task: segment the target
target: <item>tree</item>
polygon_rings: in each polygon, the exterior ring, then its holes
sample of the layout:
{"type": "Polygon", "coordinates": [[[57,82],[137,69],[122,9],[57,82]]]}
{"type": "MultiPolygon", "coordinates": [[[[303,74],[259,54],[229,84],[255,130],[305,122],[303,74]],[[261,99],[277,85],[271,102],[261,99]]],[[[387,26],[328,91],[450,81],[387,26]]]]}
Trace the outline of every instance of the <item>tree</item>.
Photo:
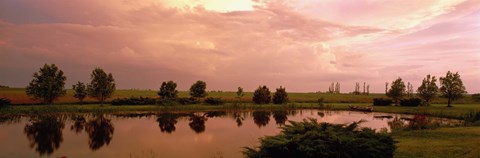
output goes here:
{"type": "Polygon", "coordinates": [[[429,74],[424,78],[420,87],[418,87],[417,91],[417,95],[424,100],[425,105],[429,105],[431,100],[433,100],[438,92],[438,86],[436,85],[437,79],[429,74]]]}
{"type": "Polygon", "coordinates": [[[204,81],[200,81],[200,80],[198,81],[191,86],[190,91],[190,95],[195,98],[203,98],[207,96],[206,87],[206,83],[204,81]]]}
{"type": "Polygon", "coordinates": [[[115,82],[113,77],[111,73],[108,74],[104,72],[104,70],[99,68],[95,68],[92,72],[91,76],[91,80],[90,84],[87,85],[87,92],[89,96],[95,98],[100,101],[102,105],[104,101],[112,95],[116,88],[115,82]]]}
{"type": "Polygon", "coordinates": [[[271,99],[269,88],[264,85],[263,87],[261,86],[259,86],[255,91],[252,100],[257,104],[266,104],[270,103],[271,99]]]}
{"type": "Polygon", "coordinates": [[[177,95],[178,91],[176,89],[177,85],[176,83],[172,81],[167,81],[169,82],[163,82],[158,93],[159,96],[163,99],[173,99],[177,97],[177,95]]]}
{"type": "Polygon", "coordinates": [[[399,100],[405,95],[406,87],[404,83],[401,78],[399,78],[394,81],[393,81],[389,90],[387,94],[388,97],[391,97],[395,104],[396,105],[398,105],[399,100]]]}
{"type": "Polygon", "coordinates": [[[457,71],[454,75],[452,72],[448,71],[445,77],[440,77],[440,82],[441,86],[440,91],[442,95],[442,97],[444,97],[448,99],[448,103],[447,107],[452,107],[451,104],[451,102],[457,99],[462,97],[464,93],[468,93],[465,90],[465,88],[459,74],[457,71]]]}
{"type": "Polygon", "coordinates": [[[65,83],[66,79],[62,70],[61,70],[54,64],[50,65],[46,64],[41,68],[40,68],[39,72],[35,72],[33,75],[33,79],[26,88],[27,95],[31,96],[35,99],[41,99],[43,103],[48,104],[52,104],[55,99],[66,94],[66,90],[64,88],[65,83]]]}
{"type": "Polygon", "coordinates": [[[73,85],[72,84],[72,88],[74,91],[74,97],[78,99],[79,99],[80,103],[81,104],[82,104],[84,99],[87,95],[87,91],[86,86],[83,82],[78,82],[77,84],[73,85]]]}
{"type": "Polygon", "coordinates": [[[281,86],[279,87],[281,88],[277,88],[276,91],[273,96],[273,103],[276,104],[284,104],[288,102],[288,95],[286,91],[286,89],[281,86]]]}
{"type": "Polygon", "coordinates": [[[237,94],[236,98],[238,99],[239,103],[244,95],[243,88],[242,87],[238,87],[237,89],[236,96],[237,94]]]}

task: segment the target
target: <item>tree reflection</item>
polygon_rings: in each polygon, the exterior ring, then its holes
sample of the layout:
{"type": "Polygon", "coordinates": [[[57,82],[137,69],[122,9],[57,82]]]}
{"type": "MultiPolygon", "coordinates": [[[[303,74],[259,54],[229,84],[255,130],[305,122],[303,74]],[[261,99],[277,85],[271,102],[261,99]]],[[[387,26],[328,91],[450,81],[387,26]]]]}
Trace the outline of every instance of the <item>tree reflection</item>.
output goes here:
{"type": "Polygon", "coordinates": [[[271,116],[270,112],[264,111],[254,111],[253,114],[254,123],[259,127],[264,126],[266,126],[268,123],[270,119],[270,114],[271,116]]]}
{"type": "Polygon", "coordinates": [[[170,113],[167,113],[163,114],[159,114],[157,117],[157,121],[159,125],[161,132],[171,133],[175,131],[176,129],[175,125],[177,122],[177,118],[180,116],[170,113]]]}
{"type": "Polygon", "coordinates": [[[205,126],[205,122],[207,119],[207,118],[203,116],[205,115],[199,116],[195,114],[191,114],[189,119],[190,121],[189,125],[191,129],[197,133],[201,133],[204,132],[206,127],[205,126]]]}
{"type": "Polygon", "coordinates": [[[45,154],[49,155],[51,154],[60,147],[60,143],[64,140],[63,139],[62,131],[65,125],[63,120],[55,116],[40,116],[35,118],[31,118],[29,123],[24,127],[24,132],[27,136],[30,142],[30,147],[35,149],[41,156],[45,154]]]}
{"type": "Polygon", "coordinates": [[[225,116],[226,114],[226,112],[224,111],[211,111],[207,112],[203,115],[209,118],[218,117],[225,116]]]}
{"type": "Polygon", "coordinates": [[[74,124],[69,128],[77,134],[81,133],[84,129],[85,123],[86,125],[86,121],[85,117],[81,116],[75,116],[71,119],[74,121],[74,124]]]}
{"type": "Polygon", "coordinates": [[[234,119],[236,120],[237,126],[238,127],[242,126],[243,124],[244,116],[243,118],[239,112],[234,112],[233,115],[234,119]]]}
{"type": "Polygon", "coordinates": [[[89,145],[90,149],[95,150],[97,150],[107,143],[107,146],[110,142],[113,136],[114,129],[113,125],[110,120],[104,117],[102,113],[96,117],[96,118],[89,121],[85,124],[85,130],[88,134],[89,138],[89,145]]]}
{"type": "Polygon", "coordinates": [[[276,124],[280,125],[284,125],[288,118],[287,119],[287,114],[288,114],[286,110],[275,110],[277,111],[273,111],[273,116],[276,122],[276,124]]]}

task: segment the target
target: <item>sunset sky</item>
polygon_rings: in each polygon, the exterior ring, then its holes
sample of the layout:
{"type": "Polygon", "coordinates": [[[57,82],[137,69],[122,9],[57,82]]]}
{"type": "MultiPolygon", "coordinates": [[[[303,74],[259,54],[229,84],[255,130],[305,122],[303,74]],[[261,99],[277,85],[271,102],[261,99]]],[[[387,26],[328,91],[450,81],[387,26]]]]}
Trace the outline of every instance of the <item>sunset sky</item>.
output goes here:
{"type": "Polygon", "coordinates": [[[235,90],[239,85],[251,92],[260,85],[267,85],[272,90],[280,86],[286,87],[287,91],[307,92],[326,91],[331,82],[341,82],[341,92],[352,92],[356,82],[368,82],[373,92],[384,92],[386,81],[390,82],[399,77],[413,84],[415,90],[426,75],[444,76],[448,70],[459,73],[469,93],[480,93],[480,0],[280,0],[110,0],[0,0],[0,84],[15,87],[25,87],[43,64],[55,64],[66,73],[68,89],[76,81],[89,82],[91,71],[97,66],[114,75],[118,89],[158,89],[163,81],[171,80],[176,81],[180,90],[186,90],[197,80],[207,81],[207,90],[235,90]]]}

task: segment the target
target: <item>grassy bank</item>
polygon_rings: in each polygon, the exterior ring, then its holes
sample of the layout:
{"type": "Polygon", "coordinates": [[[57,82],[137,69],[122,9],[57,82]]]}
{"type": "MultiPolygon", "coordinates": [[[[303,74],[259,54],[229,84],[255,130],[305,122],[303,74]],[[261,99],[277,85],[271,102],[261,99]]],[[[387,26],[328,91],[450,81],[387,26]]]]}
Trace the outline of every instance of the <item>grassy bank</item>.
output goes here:
{"type": "Polygon", "coordinates": [[[398,142],[394,157],[399,158],[453,158],[476,158],[480,157],[480,127],[458,127],[456,128],[443,128],[431,130],[425,130],[407,131],[398,133],[394,133],[394,138],[398,142]]]}

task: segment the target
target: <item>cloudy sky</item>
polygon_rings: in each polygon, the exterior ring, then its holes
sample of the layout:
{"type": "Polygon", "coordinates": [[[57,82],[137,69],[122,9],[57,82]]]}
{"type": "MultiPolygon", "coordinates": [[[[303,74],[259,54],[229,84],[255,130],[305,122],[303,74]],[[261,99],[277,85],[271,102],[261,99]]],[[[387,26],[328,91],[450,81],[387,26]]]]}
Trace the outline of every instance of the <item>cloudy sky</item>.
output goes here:
{"type": "Polygon", "coordinates": [[[99,67],[113,74],[119,89],[158,89],[162,81],[172,80],[177,82],[179,89],[186,90],[196,80],[206,80],[209,90],[234,90],[240,85],[250,92],[260,85],[266,85],[273,89],[282,85],[289,91],[311,92],[316,91],[326,91],[331,82],[341,82],[342,92],[352,92],[356,81],[370,83],[372,92],[383,92],[385,83],[400,77],[417,87],[426,75],[444,76],[447,71],[459,72],[469,93],[480,93],[480,0],[360,0],[350,1],[326,0],[125,0],[0,0],[0,84],[15,87],[24,87],[30,82],[33,73],[46,63],[54,63],[64,71],[67,77],[67,87],[78,81],[88,82],[93,68],[99,67]]]}

